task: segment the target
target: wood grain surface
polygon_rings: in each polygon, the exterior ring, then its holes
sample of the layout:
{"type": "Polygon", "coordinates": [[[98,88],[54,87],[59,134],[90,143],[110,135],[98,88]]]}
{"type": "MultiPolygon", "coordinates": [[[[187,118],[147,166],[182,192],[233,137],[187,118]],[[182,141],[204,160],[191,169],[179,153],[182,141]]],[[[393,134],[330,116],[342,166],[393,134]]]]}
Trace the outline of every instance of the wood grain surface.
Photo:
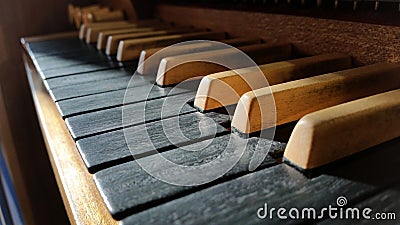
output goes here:
{"type": "Polygon", "coordinates": [[[351,57],[344,54],[325,54],[291,60],[261,65],[257,67],[249,67],[212,74],[204,77],[200,83],[194,103],[196,107],[203,111],[229,105],[236,104],[241,96],[246,92],[267,86],[312,76],[351,68],[351,57]]]}
{"type": "Polygon", "coordinates": [[[400,89],[395,90],[375,95],[327,108],[304,116],[298,123],[294,129],[288,143],[284,156],[286,160],[304,170],[313,169],[327,164],[351,155],[400,136],[400,101],[400,89]]]}
{"type": "Polygon", "coordinates": [[[371,65],[345,70],[279,84],[270,87],[257,89],[253,91],[248,92],[241,97],[232,120],[232,126],[241,132],[246,134],[258,131],[278,125],[298,120],[303,116],[309,113],[339,104],[365,97],[395,89],[400,88],[400,77],[397,75],[400,71],[400,65],[389,63],[380,63],[371,65]],[[271,96],[272,94],[274,103],[271,103],[271,96]],[[272,108],[270,104],[274,104],[276,109],[272,108]]]}
{"type": "Polygon", "coordinates": [[[44,87],[37,73],[33,71],[30,75],[35,104],[38,114],[39,121],[43,134],[53,169],[56,176],[58,186],[64,202],[71,223],[76,224],[118,224],[110,215],[106,209],[96,188],[91,174],[89,174],[81,158],[73,140],[70,135],[65,123],[60,116],[54,103],[44,87]]]}

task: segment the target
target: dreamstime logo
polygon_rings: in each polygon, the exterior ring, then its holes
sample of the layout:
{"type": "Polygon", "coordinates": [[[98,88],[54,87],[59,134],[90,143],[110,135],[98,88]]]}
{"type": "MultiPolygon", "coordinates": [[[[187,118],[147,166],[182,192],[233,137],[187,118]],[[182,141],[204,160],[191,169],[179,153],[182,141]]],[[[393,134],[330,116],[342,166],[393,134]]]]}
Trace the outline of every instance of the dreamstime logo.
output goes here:
{"type": "MultiPolygon", "coordinates": [[[[150,56],[144,63],[140,65],[132,77],[125,92],[122,110],[123,131],[128,148],[138,164],[150,175],[166,183],[183,186],[194,186],[210,182],[224,175],[234,167],[245,153],[248,139],[240,138],[236,135],[229,135],[229,141],[222,143],[216,141],[221,125],[210,117],[204,116],[197,121],[195,119],[194,108],[189,104],[195,96],[199,77],[192,77],[172,87],[163,90],[157,85],[137,85],[144,80],[161,81],[170,70],[189,63],[210,63],[222,66],[237,73],[248,85],[253,90],[269,86],[268,82],[256,63],[243,52],[229,45],[212,41],[187,41],[167,47],[150,56]],[[146,99],[142,109],[132,112],[131,104],[139,98],[146,99]],[[179,61],[167,62],[164,58],[188,53],[193,53],[179,61]],[[159,153],[159,145],[163,151],[166,146],[173,146],[166,150],[180,152],[179,157],[169,158],[168,151],[159,153]],[[130,130],[132,123],[139,119],[144,126],[141,130],[130,130]],[[251,78],[245,77],[240,74],[241,68],[246,68],[246,73],[251,72],[251,78]],[[216,54],[202,54],[199,49],[210,51],[216,54]],[[169,92],[166,96],[153,97],[164,92],[169,92]],[[134,91],[140,86],[142,92],[134,91]],[[188,121],[187,116],[193,116],[188,121]],[[138,73],[146,70],[145,74],[138,73]],[[145,147],[147,152],[142,152],[145,147]],[[193,133],[197,135],[188,135],[193,133]]],[[[249,163],[249,170],[253,170],[259,166],[265,158],[272,143],[268,146],[257,147],[249,163]]],[[[225,84],[221,90],[232,98],[241,98],[230,86],[225,84]]],[[[264,114],[275,116],[275,103],[271,94],[271,98],[266,100],[272,112],[264,114]]],[[[260,135],[272,140],[276,129],[272,128],[267,131],[263,131],[260,135]]],[[[209,96],[224,106],[224,98],[209,96]]],[[[271,93],[269,88],[265,88],[267,95],[271,93]]],[[[185,73],[191,73],[190,68],[185,73]]]]}
{"type": "Polygon", "coordinates": [[[269,208],[268,204],[266,202],[263,207],[258,208],[257,212],[257,217],[260,219],[272,219],[277,218],[281,220],[285,220],[289,219],[296,220],[300,219],[303,220],[328,219],[334,220],[337,219],[343,219],[347,220],[354,219],[358,220],[362,219],[369,220],[396,220],[396,213],[392,212],[375,212],[374,214],[372,209],[368,207],[362,208],[352,207],[345,207],[347,204],[347,198],[343,196],[339,196],[336,200],[337,207],[329,205],[320,209],[317,209],[313,207],[295,208],[297,207],[287,208],[283,207],[277,208],[273,207],[269,208]]]}

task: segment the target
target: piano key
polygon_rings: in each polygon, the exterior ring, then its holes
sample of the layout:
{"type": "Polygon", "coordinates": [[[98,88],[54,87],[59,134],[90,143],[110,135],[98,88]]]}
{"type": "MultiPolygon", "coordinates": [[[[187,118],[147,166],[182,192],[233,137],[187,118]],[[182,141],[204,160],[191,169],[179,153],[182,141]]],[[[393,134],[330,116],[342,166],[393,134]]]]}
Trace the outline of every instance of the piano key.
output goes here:
{"type": "MultiPolygon", "coordinates": [[[[156,73],[159,64],[162,58],[179,55],[199,52],[206,51],[214,50],[223,48],[225,46],[208,43],[189,43],[183,45],[175,46],[168,49],[168,52],[163,53],[159,51],[165,48],[164,47],[154,48],[142,50],[140,55],[139,60],[137,72],[141,74],[145,74],[156,73]],[[145,61],[150,58],[152,55],[152,57],[151,61],[145,61]],[[157,55],[153,54],[157,53],[157,55]]],[[[236,47],[240,46],[256,44],[260,43],[262,39],[254,38],[234,38],[232,39],[220,40],[220,42],[236,47]]]]}
{"type": "Polygon", "coordinates": [[[128,23],[126,24],[120,24],[114,25],[111,27],[89,27],[86,32],[86,35],[85,40],[87,44],[90,44],[96,42],[98,38],[99,33],[103,31],[115,30],[117,29],[128,28],[137,27],[137,25],[133,25],[128,23]]]}
{"type": "Polygon", "coordinates": [[[69,67],[63,67],[45,70],[46,71],[38,71],[43,79],[53,78],[58,77],[70,75],[79,74],[95,71],[107,70],[111,69],[120,68],[125,66],[127,67],[132,66],[137,63],[132,62],[120,63],[113,61],[100,61],[98,62],[93,62],[89,64],[80,64],[69,67]]]}
{"type": "Polygon", "coordinates": [[[85,40],[88,28],[100,27],[107,28],[113,27],[114,25],[127,24],[131,24],[134,26],[136,25],[128,21],[114,21],[112,22],[103,22],[87,24],[83,24],[80,26],[79,33],[79,39],[84,40],[85,40]]]}
{"type": "Polygon", "coordinates": [[[236,104],[239,100],[240,96],[249,91],[267,86],[317,75],[351,68],[351,57],[347,55],[338,53],[334,54],[326,54],[303,58],[267,64],[259,66],[227,71],[213,74],[204,77],[200,83],[195,100],[195,107],[202,111],[209,110],[229,105],[236,104]],[[260,69],[264,76],[260,76],[260,69]]]}
{"type": "Polygon", "coordinates": [[[115,30],[103,31],[99,33],[97,43],[97,48],[98,50],[102,50],[106,48],[108,37],[112,35],[120,34],[131,33],[148,32],[157,30],[157,28],[152,27],[148,27],[138,28],[134,26],[132,27],[134,28],[117,29],[115,30]]]}
{"type": "Polygon", "coordinates": [[[73,54],[66,53],[66,54],[59,55],[43,56],[45,57],[36,58],[35,61],[38,67],[39,67],[38,70],[43,71],[65,67],[68,67],[81,64],[87,64],[105,61],[105,62],[114,60],[110,57],[103,54],[99,54],[99,52],[91,51],[86,51],[81,53],[80,52],[77,56],[77,53],[73,52],[73,54]]]}
{"type": "Polygon", "coordinates": [[[118,46],[120,42],[120,41],[127,40],[137,40],[140,38],[144,38],[158,36],[163,36],[168,35],[185,33],[196,32],[202,31],[202,29],[195,29],[188,27],[179,27],[177,28],[161,29],[159,30],[151,31],[143,33],[131,33],[112,35],[108,37],[106,48],[106,54],[109,55],[116,55],[118,52],[118,46]]]}
{"type": "Polygon", "coordinates": [[[52,89],[65,86],[74,85],[96,81],[104,80],[132,75],[134,70],[134,67],[130,67],[126,68],[122,68],[107,70],[98,71],[87,73],[73,75],[67,76],[58,77],[47,79],[43,81],[46,86],[47,89],[52,89]]]}
{"type": "MultiPolygon", "coordinates": [[[[67,99],[96,94],[97,93],[101,93],[116,90],[126,89],[128,84],[131,80],[131,76],[122,76],[118,78],[109,79],[92,82],[79,84],[66,86],[55,88],[50,90],[50,94],[54,101],[59,101],[67,99]]],[[[130,86],[137,86],[150,85],[152,80],[151,78],[142,76],[135,76],[133,82],[135,83],[130,86]]]]}
{"type": "Polygon", "coordinates": [[[141,39],[125,40],[120,41],[118,47],[117,56],[117,60],[122,61],[132,60],[139,58],[141,50],[146,49],[165,46],[178,43],[184,41],[196,39],[200,39],[219,40],[227,38],[225,32],[196,32],[194,33],[180,34],[155,37],[145,38],[141,39]]]}
{"type": "MultiPolygon", "coordinates": [[[[196,192],[182,197],[182,195],[168,201],[159,201],[155,207],[135,214],[133,210],[121,215],[132,215],[122,220],[122,224],[127,225],[147,223],[152,224],[201,224],[208,223],[211,217],[214,224],[263,224],[268,221],[268,224],[283,224],[274,210],[274,217],[270,219],[268,213],[265,219],[258,219],[257,210],[267,204],[269,209],[273,208],[287,208],[286,215],[290,209],[295,207],[300,211],[305,208],[313,208],[318,212],[330,205],[335,208],[339,208],[336,204],[338,196],[343,196],[347,198],[347,203],[352,205],[360,200],[375,194],[388,185],[399,181],[397,174],[397,166],[400,162],[398,155],[398,149],[400,145],[400,139],[396,142],[385,146],[380,153],[371,152],[353,160],[344,162],[341,166],[328,170],[322,175],[310,179],[289,166],[282,164],[257,171],[196,192]]],[[[121,191],[120,204],[130,199],[130,192],[135,192],[134,188],[125,187],[125,189],[132,189],[129,193],[121,191]]],[[[119,175],[121,180],[127,176],[134,176],[135,172],[128,168],[125,173],[115,171],[115,176],[119,175]]],[[[123,187],[110,183],[107,191],[119,192],[123,187]]],[[[299,220],[295,222],[309,223],[310,220],[299,220]]],[[[338,210],[333,211],[339,215],[338,210]]],[[[110,171],[110,181],[112,175],[110,171]]]]}
{"type": "Polygon", "coordinates": [[[94,23],[98,22],[115,21],[120,21],[124,20],[124,12],[121,10],[116,10],[114,11],[109,11],[105,12],[101,11],[92,11],[87,13],[85,18],[84,23],[94,23]]]}
{"type": "Polygon", "coordinates": [[[289,140],[284,156],[286,161],[290,164],[301,170],[309,170],[317,168],[351,155],[400,136],[400,89],[383,93],[360,99],[321,110],[304,116],[297,124],[289,140]]]}
{"type": "Polygon", "coordinates": [[[249,61],[243,61],[243,57],[240,56],[244,53],[250,57],[254,62],[258,64],[274,62],[288,59],[292,57],[292,45],[287,43],[281,43],[277,44],[259,44],[247,46],[242,46],[237,49],[230,48],[226,49],[216,50],[197,53],[167,57],[161,60],[158,70],[156,81],[159,86],[167,86],[179,83],[187,79],[203,76],[214,73],[229,70],[224,66],[211,62],[227,58],[231,59],[230,64],[236,67],[230,69],[237,69],[249,66],[249,61]],[[208,60],[205,62],[200,60],[208,60]]]}
{"type": "MultiPolygon", "coordinates": [[[[127,163],[109,168],[95,173],[94,178],[97,186],[106,203],[107,206],[113,217],[118,219],[128,212],[131,214],[154,206],[167,201],[170,199],[196,191],[200,187],[192,186],[182,186],[170,184],[159,180],[148,174],[142,169],[136,161],[132,161],[127,163]]],[[[165,152],[161,153],[164,158],[171,159],[178,164],[190,166],[206,163],[212,160],[222,160],[220,156],[221,152],[224,151],[232,156],[241,151],[234,151],[235,147],[242,146],[246,148],[239,162],[228,172],[224,175],[222,179],[228,179],[247,172],[249,162],[256,148],[257,142],[264,146],[272,142],[266,140],[253,138],[246,144],[247,140],[238,138],[237,136],[224,135],[224,136],[213,138],[212,143],[200,151],[188,151],[178,148],[165,152]],[[235,140],[230,142],[230,138],[235,140]]],[[[275,165],[277,161],[271,157],[267,156],[262,165],[264,167],[275,165]]],[[[207,140],[190,145],[191,148],[198,149],[204,146],[204,143],[210,142],[207,140]]],[[[173,173],[177,176],[186,176],[176,171],[171,168],[165,168],[166,173],[173,173]]],[[[273,148],[283,148],[281,143],[273,143],[273,148]]],[[[187,177],[184,179],[196,179],[196,177],[187,177]]],[[[153,156],[148,156],[149,160],[152,158],[157,159],[153,156]]],[[[157,160],[152,162],[159,163],[157,160]]]]}
{"type": "Polygon", "coordinates": [[[232,122],[232,127],[240,133],[248,134],[269,128],[275,125],[275,116],[271,115],[275,110],[269,105],[272,95],[275,102],[276,111],[276,125],[278,125],[298,120],[306,114],[339,104],[376,94],[395,89],[400,88],[400,65],[387,63],[379,63],[372,65],[341,71],[275,85],[267,88],[261,88],[245,94],[241,97],[235,111],[232,122]]]}
{"type": "Polygon", "coordinates": [[[113,91],[109,91],[101,93],[79,97],[74,98],[55,102],[61,114],[64,118],[79,114],[90,112],[113,107],[122,106],[123,104],[125,94],[126,94],[125,103],[128,104],[134,103],[143,102],[147,100],[155,99],[165,97],[169,94],[178,94],[189,92],[189,90],[181,88],[175,88],[173,92],[174,93],[170,93],[171,88],[161,88],[157,86],[151,85],[145,85],[141,86],[132,86],[136,90],[128,92],[124,89],[113,91]]]}
{"type": "MultiPolygon", "coordinates": [[[[140,102],[135,104],[125,105],[126,118],[128,118],[125,122],[124,126],[130,126],[143,124],[145,120],[149,122],[161,119],[161,110],[162,112],[162,118],[166,118],[189,113],[196,110],[187,104],[183,104],[182,108],[178,109],[172,106],[174,104],[176,105],[190,98],[194,97],[194,92],[172,96],[168,96],[168,101],[170,106],[164,106],[165,98],[156,99],[145,102],[140,102]],[[142,112],[146,109],[146,113],[142,112]]],[[[123,107],[118,107],[70,117],[66,119],[66,122],[71,134],[74,139],[80,139],[92,135],[111,131],[122,128],[122,115],[123,107]]]]}
{"type": "Polygon", "coordinates": [[[203,133],[201,131],[211,130],[212,127],[208,124],[202,123],[198,123],[206,118],[210,118],[217,123],[217,127],[216,134],[220,134],[229,132],[219,124],[230,120],[228,115],[211,112],[206,114],[195,112],[194,113],[186,114],[179,117],[179,126],[182,130],[176,129],[174,125],[176,122],[175,118],[171,118],[140,125],[127,128],[123,130],[119,130],[86,138],[77,141],[77,146],[86,166],[91,173],[97,172],[101,169],[133,160],[133,156],[126,143],[124,133],[125,132],[130,136],[135,135],[135,140],[131,142],[137,142],[137,148],[134,153],[136,158],[143,157],[154,153],[155,150],[160,151],[165,151],[174,148],[176,144],[181,146],[200,141],[206,138],[211,138],[210,136],[203,133]],[[179,136],[180,132],[184,133],[186,137],[194,137],[191,141],[187,142],[171,143],[165,134],[179,136]],[[147,135],[153,141],[151,143],[147,141],[147,135]],[[198,126],[201,126],[200,131],[198,126]]]}
{"type": "MultiPolygon", "coordinates": [[[[397,217],[397,213],[400,208],[400,202],[394,199],[400,199],[400,184],[396,184],[366,199],[359,203],[358,203],[351,207],[360,209],[360,220],[357,220],[357,224],[363,225],[368,224],[374,224],[374,222],[379,221],[378,224],[394,224],[394,221],[398,220],[397,217]],[[362,209],[369,208],[373,210],[373,212],[366,216],[370,216],[370,219],[363,218],[362,209]],[[380,217],[376,217],[376,213],[381,213],[380,217]]],[[[335,221],[335,224],[342,225],[351,225],[355,223],[350,219],[348,220],[339,220],[335,221]]],[[[332,220],[325,220],[323,221],[316,224],[318,225],[327,225],[332,224],[332,220]]]]}

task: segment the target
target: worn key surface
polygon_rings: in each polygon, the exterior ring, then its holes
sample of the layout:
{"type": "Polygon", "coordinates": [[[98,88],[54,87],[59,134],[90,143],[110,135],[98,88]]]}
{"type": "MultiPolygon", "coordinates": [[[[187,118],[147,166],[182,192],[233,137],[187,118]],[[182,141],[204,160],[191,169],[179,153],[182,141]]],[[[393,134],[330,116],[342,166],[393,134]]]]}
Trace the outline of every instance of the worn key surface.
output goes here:
{"type": "Polygon", "coordinates": [[[220,134],[229,131],[219,124],[229,121],[229,115],[212,112],[206,114],[202,114],[198,112],[187,114],[175,118],[171,118],[131,127],[128,128],[86,138],[77,141],[77,145],[80,153],[84,161],[90,172],[95,172],[101,169],[125,162],[133,160],[133,153],[135,158],[153,154],[154,150],[163,151],[171,149],[177,145],[185,145],[199,141],[205,138],[209,138],[214,133],[208,134],[206,133],[213,130],[214,121],[217,128],[216,134],[220,134]],[[172,143],[168,138],[172,136],[179,136],[181,131],[187,137],[193,138],[190,140],[183,140],[172,143]],[[124,131],[128,137],[136,137],[129,145],[138,147],[132,152],[130,151],[125,140],[124,131]],[[211,119],[213,122],[207,119],[211,119]],[[166,135],[168,132],[168,137],[166,135]]]}
{"type": "Polygon", "coordinates": [[[190,91],[189,90],[180,88],[175,88],[172,94],[171,92],[170,94],[171,88],[161,88],[157,86],[153,85],[134,86],[135,91],[128,91],[127,93],[125,89],[101,93],[69,99],[56,102],[56,104],[61,114],[64,118],[79,114],[83,114],[89,112],[113,107],[122,106],[124,102],[124,97],[126,93],[125,103],[133,103],[142,102],[153,99],[164,97],[168,95],[185,93],[190,91]]]}
{"type": "Polygon", "coordinates": [[[52,96],[53,100],[57,101],[89,95],[111,91],[117,90],[126,89],[128,84],[132,78],[130,87],[148,85],[152,82],[153,78],[149,76],[134,76],[133,78],[130,76],[122,76],[122,77],[104,80],[101,80],[92,82],[66,86],[55,88],[50,90],[50,95],[52,96]]]}
{"type": "Polygon", "coordinates": [[[122,68],[107,70],[98,71],[87,73],[59,77],[47,79],[43,81],[48,89],[52,89],[65,86],[71,85],[75,85],[83,83],[98,81],[114,78],[130,76],[133,74],[134,68],[135,67],[129,67],[125,68],[122,68]]]}
{"type": "Polygon", "coordinates": [[[97,71],[110,69],[119,68],[126,66],[128,67],[137,64],[134,62],[130,62],[120,63],[113,61],[101,61],[99,62],[93,62],[89,64],[82,64],[76,65],[69,67],[56,68],[43,71],[39,71],[42,78],[45,79],[64,76],[78,74],[97,71]]]}
{"type": "MultiPolygon", "coordinates": [[[[136,161],[130,162],[103,170],[95,174],[95,181],[101,193],[105,198],[106,204],[114,217],[119,218],[125,213],[133,213],[148,208],[155,204],[159,204],[178,195],[186,194],[198,190],[195,187],[179,186],[166,183],[156,179],[145,172],[136,161]]],[[[226,154],[238,154],[242,151],[235,151],[236,147],[245,148],[242,157],[239,161],[222,179],[228,179],[248,170],[248,165],[252,155],[256,148],[257,142],[260,141],[260,145],[266,145],[271,143],[270,141],[256,138],[250,139],[248,144],[246,139],[242,139],[235,135],[229,134],[213,139],[211,144],[200,151],[186,151],[179,148],[161,153],[163,157],[172,160],[176,163],[188,166],[194,166],[209,162],[213,160],[224,160],[219,155],[225,150],[226,154]]],[[[262,166],[274,165],[278,161],[267,155],[262,166]]],[[[194,149],[199,149],[210,140],[206,140],[189,146],[194,149]]],[[[176,176],[186,176],[170,168],[165,168],[165,173],[176,173],[176,176]]],[[[278,143],[274,143],[272,148],[282,148],[285,144],[278,143]]],[[[152,163],[158,163],[156,156],[148,156],[152,163]]],[[[183,179],[197,179],[194,177],[186,177],[183,179]]]]}
{"type": "Polygon", "coordinates": [[[35,61],[39,67],[40,71],[44,71],[63,67],[68,67],[81,64],[87,64],[99,62],[104,61],[112,61],[113,59],[99,52],[88,50],[88,51],[72,54],[55,55],[37,58],[35,61]]]}
{"type": "MultiPolygon", "coordinates": [[[[126,110],[123,112],[127,113],[127,118],[125,126],[128,126],[142,124],[145,120],[148,122],[161,119],[161,110],[162,112],[162,117],[166,118],[180,114],[190,113],[197,110],[187,104],[183,104],[181,108],[172,107],[189,100],[194,97],[195,93],[194,92],[190,92],[174,96],[168,96],[167,101],[169,105],[165,106],[163,105],[167,98],[162,98],[134,104],[126,105],[126,110]]],[[[78,139],[92,135],[114,130],[117,129],[122,128],[122,107],[113,108],[70,117],[66,119],[67,125],[74,139],[78,139]]]]}
{"type": "MultiPolygon", "coordinates": [[[[281,224],[282,222],[275,213],[273,219],[259,219],[256,211],[267,203],[268,209],[284,207],[288,210],[294,206],[299,209],[313,207],[317,210],[330,205],[337,208],[336,201],[339,196],[345,196],[349,204],[353,204],[380,191],[382,187],[398,181],[397,166],[400,162],[398,155],[399,139],[394,142],[383,144],[379,149],[375,148],[365,154],[360,154],[352,160],[346,161],[326,171],[321,175],[312,179],[308,178],[289,166],[282,164],[261,170],[214,186],[174,200],[133,215],[123,220],[122,224],[126,225],[147,223],[152,224],[207,224],[212,217],[212,222],[216,224],[270,224],[281,224]]],[[[132,199],[130,193],[120,192],[123,187],[110,183],[107,190],[121,196],[119,204],[125,199],[132,199]]],[[[128,182],[125,174],[121,175],[122,171],[114,171],[114,177],[110,172],[110,177],[128,182]]],[[[294,224],[308,221],[293,220],[294,224]]],[[[136,202],[135,198],[132,202],[136,202]]]]}
{"type": "MultiPolygon", "coordinates": [[[[382,191],[379,193],[356,204],[350,207],[358,208],[360,211],[360,220],[357,220],[357,224],[378,224],[382,225],[389,224],[397,224],[398,218],[398,213],[400,209],[400,202],[395,200],[400,198],[400,184],[398,183],[395,185],[391,186],[387,189],[382,191]],[[370,216],[370,219],[362,218],[362,210],[365,208],[369,208],[373,211],[367,215],[370,216]],[[378,218],[375,215],[375,213],[392,213],[392,215],[386,214],[386,219],[382,219],[382,217],[378,218]],[[388,219],[389,215],[392,219],[388,219]],[[394,212],[394,217],[392,216],[394,212]]],[[[355,222],[352,220],[339,220],[334,222],[337,224],[344,225],[347,224],[351,225],[355,222]]],[[[320,225],[325,225],[332,224],[332,220],[325,220],[317,224],[320,225]]]]}

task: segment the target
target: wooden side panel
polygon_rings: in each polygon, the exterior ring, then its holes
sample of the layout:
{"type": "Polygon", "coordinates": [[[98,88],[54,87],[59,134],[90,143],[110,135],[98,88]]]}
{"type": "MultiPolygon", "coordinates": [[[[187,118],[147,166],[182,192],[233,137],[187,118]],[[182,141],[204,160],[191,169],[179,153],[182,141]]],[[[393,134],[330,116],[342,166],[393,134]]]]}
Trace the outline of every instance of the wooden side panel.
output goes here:
{"type": "Polygon", "coordinates": [[[1,125],[0,134],[3,138],[4,149],[16,189],[17,197],[21,204],[21,208],[26,224],[40,225],[49,224],[67,224],[68,220],[56,184],[45,149],[32,102],[32,99],[22,61],[19,39],[23,36],[29,36],[64,31],[69,28],[67,17],[67,0],[17,0],[13,1],[0,1],[0,83],[2,94],[0,99],[2,110],[0,115],[1,125]]]}

